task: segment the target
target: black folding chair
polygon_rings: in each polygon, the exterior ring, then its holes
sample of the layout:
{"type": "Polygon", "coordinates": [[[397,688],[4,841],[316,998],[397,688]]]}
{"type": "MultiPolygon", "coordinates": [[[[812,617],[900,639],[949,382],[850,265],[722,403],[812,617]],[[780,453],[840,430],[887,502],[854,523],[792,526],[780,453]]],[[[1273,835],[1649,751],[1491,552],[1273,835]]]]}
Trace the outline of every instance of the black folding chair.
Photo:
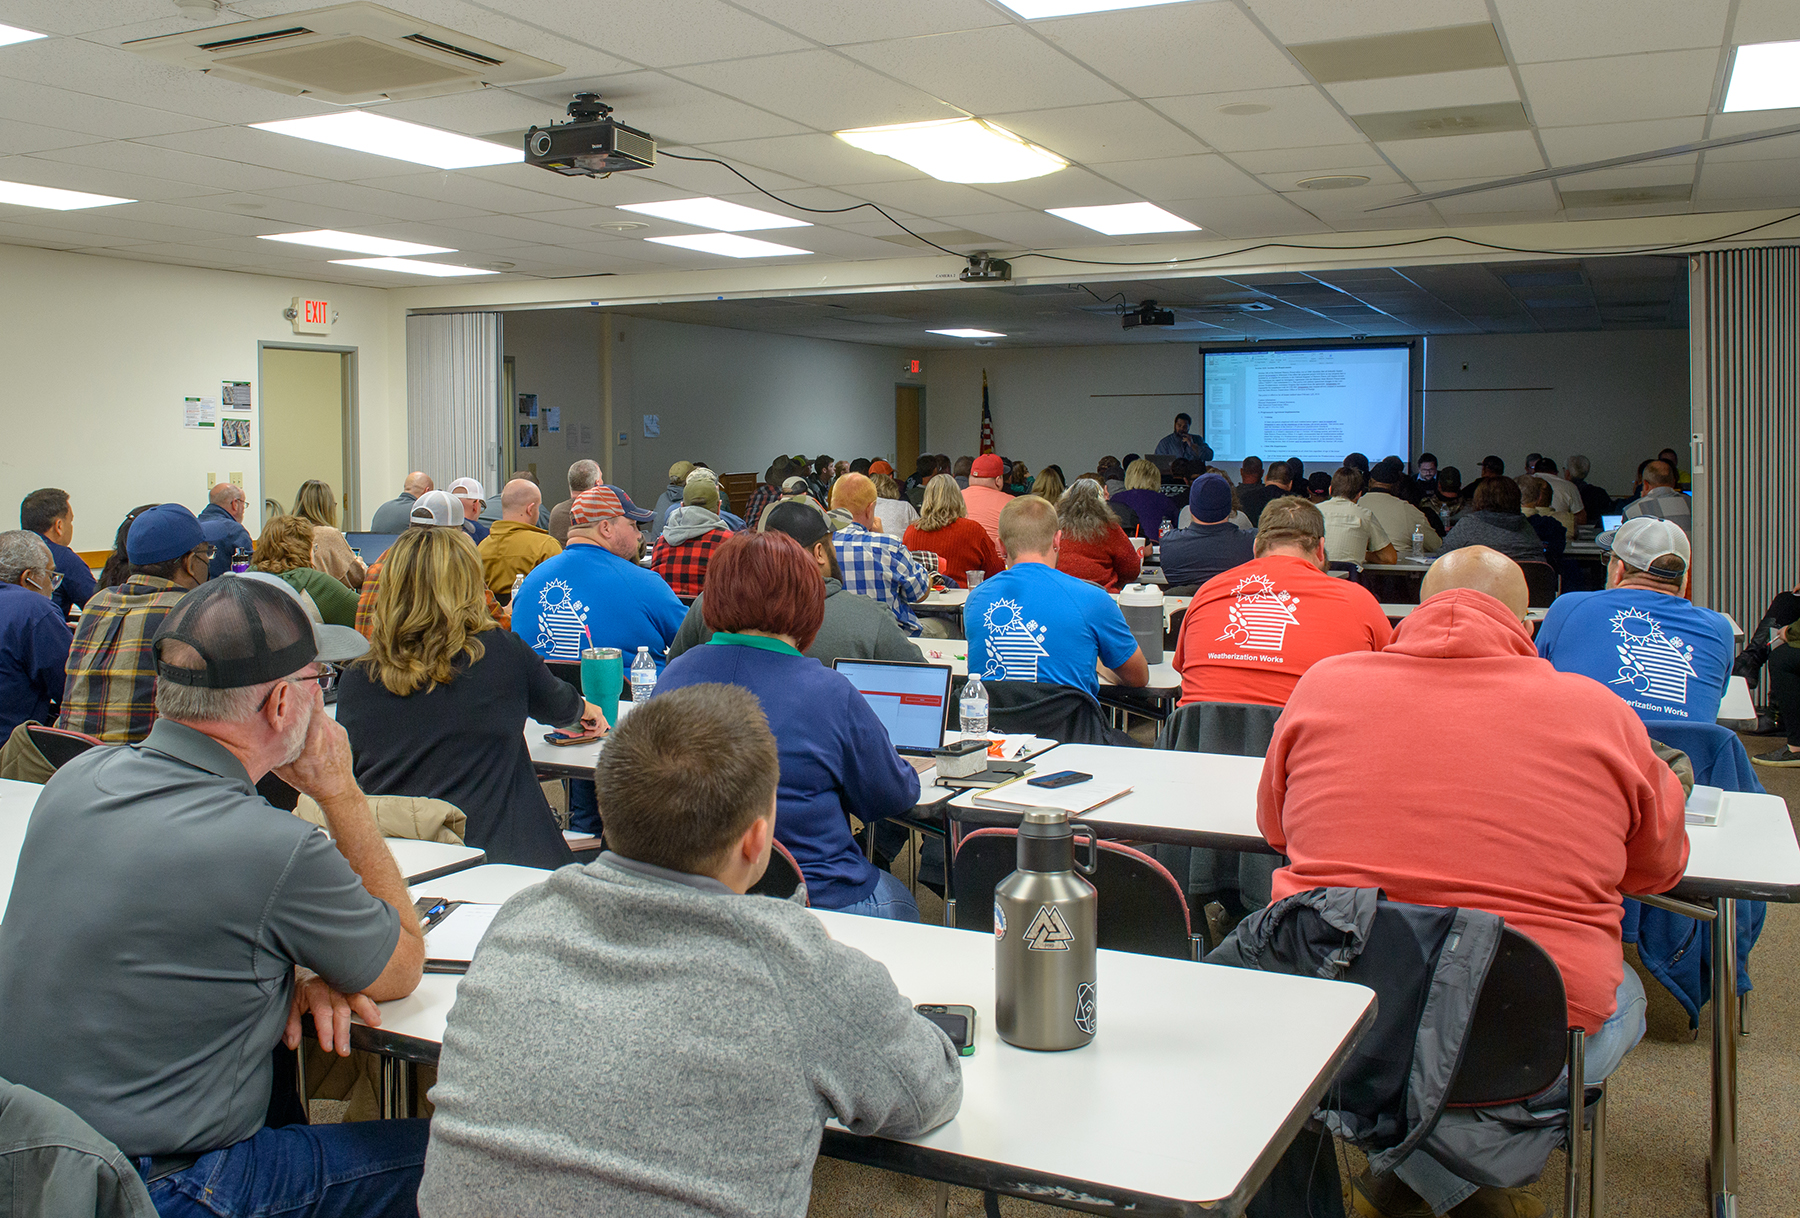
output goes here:
{"type": "Polygon", "coordinates": [[[1560,582],[1556,569],[1548,562],[1526,560],[1517,563],[1525,575],[1528,588],[1528,606],[1534,608],[1548,608],[1559,593],[1560,582]]]}
{"type": "Polygon", "coordinates": [[[804,878],[797,861],[788,849],[778,841],[773,841],[768,865],[762,877],[747,892],[779,899],[794,899],[795,894],[799,893],[799,903],[810,906],[810,902],[806,894],[804,878]]]}
{"type": "Polygon", "coordinates": [[[95,737],[82,733],[29,722],[26,728],[28,738],[52,767],[58,768],[90,749],[104,743],[95,737]]]}
{"type": "Polygon", "coordinates": [[[1001,680],[984,682],[990,700],[990,729],[995,732],[1011,734],[1027,733],[1064,743],[1098,744],[1126,747],[1143,747],[1127,734],[1110,727],[1098,700],[1086,690],[1058,684],[1001,680]]]}

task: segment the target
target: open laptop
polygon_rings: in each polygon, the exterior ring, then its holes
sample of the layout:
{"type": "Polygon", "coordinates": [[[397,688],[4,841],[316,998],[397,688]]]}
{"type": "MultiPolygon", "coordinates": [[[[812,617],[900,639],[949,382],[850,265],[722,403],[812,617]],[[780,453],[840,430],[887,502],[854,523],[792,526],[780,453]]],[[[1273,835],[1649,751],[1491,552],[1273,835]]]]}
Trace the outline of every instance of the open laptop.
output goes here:
{"type": "Polygon", "coordinates": [[[1615,515],[1601,515],[1601,532],[1609,532],[1617,529],[1623,524],[1623,514],[1615,515]]]}
{"type": "Polygon", "coordinates": [[[949,720],[951,667],[917,662],[885,661],[837,658],[832,665],[855,685],[886,727],[891,741],[899,753],[920,772],[932,765],[932,753],[942,745],[949,720]]]}

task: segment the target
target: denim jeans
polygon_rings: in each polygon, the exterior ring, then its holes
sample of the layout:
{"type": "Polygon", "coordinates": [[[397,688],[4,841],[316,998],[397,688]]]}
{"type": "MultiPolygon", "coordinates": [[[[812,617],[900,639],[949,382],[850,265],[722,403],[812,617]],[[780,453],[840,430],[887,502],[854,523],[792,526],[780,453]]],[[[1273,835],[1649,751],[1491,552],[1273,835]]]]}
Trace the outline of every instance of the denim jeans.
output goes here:
{"type": "Polygon", "coordinates": [[[597,835],[601,832],[602,824],[598,810],[596,785],[591,779],[572,779],[569,784],[569,826],[572,830],[597,835]]]}
{"type": "Polygon", "coordinates": [[[878,871],[878,885],[868,896],[835,912],[883,918],[917,923],[921,920],[916,901],[907,886],[887,871],[878,871]]]}
{"type": "MultiPolygon", "coordinates": [[[[266,1128],[236,1144],[203,1155],[192,1166],[149,1184],[150,1196],[162,1218],[417,1218],[416,1200],[428,1138],[429,1121],[414,1119],[266,1128]]],[[[139,1172],[148,1171],[149,1159],[138,1159],[139,1172]]]]}
{"type": "MultiPolygon", "coordinates": [[[[1646,1030],[1646,996],[1635,970],[1626,962],[1616,994],[1616,1010],[1596,1032],[1584,1038],[1583,1081],[1589,1085],[1601,1082],[1617,1069],[1626,1053],[1640,1041],[1646,1030]]],[[[1478,1186],[1456,1175],[1421,1150],[1408,1156],[1395,1170],[1395,1174],[1440,1216],[1477,1191],[1478,1186]]],[[[1564,1106],[1567,1095],[1566,1076],[1546,1091],[1526,1102],[1532,1109],[1549,1109],[1564,1106]]]]}

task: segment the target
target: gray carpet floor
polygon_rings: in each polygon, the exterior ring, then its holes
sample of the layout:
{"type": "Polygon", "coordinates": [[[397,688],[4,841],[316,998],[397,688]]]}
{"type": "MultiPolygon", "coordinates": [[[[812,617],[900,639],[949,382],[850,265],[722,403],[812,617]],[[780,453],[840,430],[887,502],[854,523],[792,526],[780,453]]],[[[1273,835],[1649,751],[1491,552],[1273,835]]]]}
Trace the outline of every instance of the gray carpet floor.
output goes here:
{"type": "MultiPolygon", "coordinates": [[[[1648,1033],[1614,1076],[1610,1086],[1608,1151],[1609,1213],[1620,1218],[1704,1218],[1706,1169],[1710,1135],[1710,1005],[1702,1010],[1698,1039],[1690,1032],[1686,1013],[1664,988],[1641,971],[1649,998],[1648,1033]]],[[[1800,1134],[1788,1106],[1800,1092],[1800,1018],[1794,1015],[1800,987],[1800,909],[1771,904],[1764,932],[1751,957],[1750,1035],[1741,1042],[1739,1106],[1740,1162],[1739,1214],[1768,1216],[1800,1214],[1800,1134]]],[[[815,1170],[810,1218],[852,1218],[929,1215],[937,1191],[933,1183],[821,1158],[815,1170]]],[[[1757,768],[1766,789],[1788,801],[1791,812],[1800,805],[1800,769],[1757,768]]],[[[1560,1153],[1553,1155],[1537,1191],[1553,1213],[1560,1202],[1564,1161],[1560,1153]]],[[[1046,1218],[1070,1211],[1007,1197],[1000,1204],[1007,1218],[1046,1218]]],[[[956,1218],[979,1218],[982,1212],[980,1193],[952,1188],[948,1212],[956,1218]]],[[[924,919],[941,923],[941,906],[925,891],[921,903],[924,919]]],[[[1742,740],[1754,755],[1775,747],[1776,739],[1746,736],[1742,740]]]]}

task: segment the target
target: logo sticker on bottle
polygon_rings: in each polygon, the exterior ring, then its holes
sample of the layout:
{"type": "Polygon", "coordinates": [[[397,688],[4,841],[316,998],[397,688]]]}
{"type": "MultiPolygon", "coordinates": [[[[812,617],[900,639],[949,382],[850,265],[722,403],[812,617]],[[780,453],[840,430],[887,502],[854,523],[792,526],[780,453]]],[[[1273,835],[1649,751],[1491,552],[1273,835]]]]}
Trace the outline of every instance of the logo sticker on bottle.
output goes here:
{"type": "Polygon", "coordinates": [[[995,936],[997,941],[1003,940],[1006,932],[1006,920],[1003,908],[997,899],[993,906],[993,919],[995,936]]]}
{"type": "Polygon", "coordinates": [[[1095,1034],[1097,1023],[1097,1004],[1095,984],[1083,982],[1078,985],[1073,1021],[1080,1032],[1091,1036],[1095,1034]]]}
{"type": "Polygon", "coordinates": [[[1024,932],[1027,947],[1032,950],[1049,951],[1068,951],[1074,937],[1058,908],[1046,904],[1041,906],[1024,932]]]}

